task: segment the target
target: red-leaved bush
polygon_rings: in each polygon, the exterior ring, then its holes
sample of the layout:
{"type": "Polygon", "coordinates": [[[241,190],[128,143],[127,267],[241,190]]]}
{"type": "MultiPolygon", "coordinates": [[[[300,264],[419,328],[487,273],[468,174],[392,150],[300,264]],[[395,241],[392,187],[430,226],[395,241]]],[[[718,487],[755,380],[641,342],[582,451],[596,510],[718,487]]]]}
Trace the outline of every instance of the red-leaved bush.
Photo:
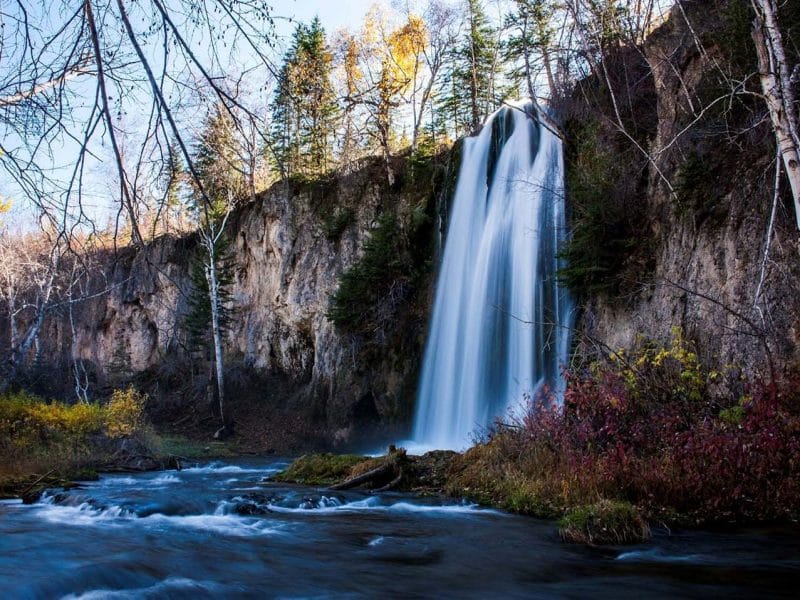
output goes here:
{"type": "Polygon", "coordinates": [[[523,427],[513,433],[524,446],[549,449],[556,458],[557,468],[572,475],[563,479],[599,495],[623,499],[637,504],[654,516],[684,516],[696,521],[746,521],[796,517],[800,512],[800,381],[794,378],[778,384],[752,386],[751,395],[735,401],[732,408],[723,409],[699,396],[689,403],[673,396],[643,393],[640,381],[612,368],[570,377],[562,409],[540,397],[534,400],[523,427]]]}
{"type": "Polygon", "coordinates": [[[568,374],[563,407],[545,390],[532,399],[525,417],[498,425],[453,464],[447,490],[511,510],[541,516],[559,516],[574,507],[609,500],[636,503],[651,519],[682,523],[749,522],[800,517],[800,375],[788,376],[778,382],[745,382],[736,369],[721,373],[704,368],[690,345],[677,330],[667,346],[644,341],[630,353],[619,353],[582,371],[568,374]]]}

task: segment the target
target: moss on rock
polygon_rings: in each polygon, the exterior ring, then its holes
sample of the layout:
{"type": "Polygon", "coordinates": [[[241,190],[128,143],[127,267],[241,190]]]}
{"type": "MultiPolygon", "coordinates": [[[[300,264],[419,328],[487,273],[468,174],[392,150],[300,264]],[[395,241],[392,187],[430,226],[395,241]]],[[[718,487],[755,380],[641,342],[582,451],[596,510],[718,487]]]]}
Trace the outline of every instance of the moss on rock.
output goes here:
{"type": "Polygon", "coordinates": [[[651,536],[650,529],[638,508],[628,502],[602,500],[594,504],[581,506],[572,509],[559,521],[559,532],[564,541],[594,545],[639,543],[649,540],[651,536]]]}
{"type": "Polygon", "coordinates": [[[350,476],[355,466],[368,460],[368,457],[357,455],[341,455],[329,453],[322,453],[318,454],[306,454],[297,459],[285,470],[272,477],[276,481],[312,485],[331,485],[341,481],[350,476]]]}

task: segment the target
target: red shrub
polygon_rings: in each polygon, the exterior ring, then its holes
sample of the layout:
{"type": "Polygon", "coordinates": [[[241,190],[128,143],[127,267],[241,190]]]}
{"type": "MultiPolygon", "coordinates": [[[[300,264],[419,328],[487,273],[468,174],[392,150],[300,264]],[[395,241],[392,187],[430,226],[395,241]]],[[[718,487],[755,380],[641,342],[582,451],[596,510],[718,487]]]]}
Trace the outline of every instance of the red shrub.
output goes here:
{"type": "Polygon", "coordinates": [[[719,521],[745,521],[794,518],[800,515],[800,380],[793,378],[774,385],[754,384],[744,398],[732,398],[726,403],[708,399],[708,375],[693,363],[689,375],[679,359],[676,364],[667,353],[667,359],[643,364],[634,372],[614,362],[580,375],[569,375],[563,410],[542,394],[531,401],[531,408],[518,434],[529,448],[549,449],[567,480],[602,494],[637,503],[655,516],[679,514],[696,522],[719,521]],[[663,374],[665,368],[676,372],[663,374]]]}

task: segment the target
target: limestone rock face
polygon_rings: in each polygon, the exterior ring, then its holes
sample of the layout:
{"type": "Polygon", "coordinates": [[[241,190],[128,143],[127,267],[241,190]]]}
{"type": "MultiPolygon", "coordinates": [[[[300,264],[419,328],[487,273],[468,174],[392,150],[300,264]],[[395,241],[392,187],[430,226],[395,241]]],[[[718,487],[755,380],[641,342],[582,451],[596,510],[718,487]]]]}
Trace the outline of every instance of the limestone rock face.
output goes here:
{"type": "MultiPolygon", "coordinates": [[[[790,205],[779,201],[769,258],[764,260],[765,240],[773,202],[775,171],[774,152],[748,153],[746,136],[704,151],[717,158],[720,165],[702,176],[710,182],[703,187],[718,197],[710,215],[697,211],[681,214],[676,209],[676,194],[663,182],[666,177],[675,189],[680,183],[680,171],[693,151],[706,141],[689,127],[702,109],[703,86],[717,79],[718,49],[703,35],[705,45],[701,53],[683,15],[675,8],[669,20],[649,37],[644,49],[653,78],[657,100],[657,130],[648,150],[654,159],[649,170],[649,180],[644,197],[650,228],[644,232],[655,251],[653,277],[624,302],[612,302],[594,297],[585,304],[580,328],[613,348],[632,347],[638,334],[661,339],[669,337],[671,327],[679,326],[695,341],[705,359],[716,366],[739,365],[747,371],[768,368],[765,341],[777,369],[797,364],[800,359],[800,248],[790,205]],[[763,270],[765,282],[756,298],[763,270]]],[[[687,12],[695,30],[702,32],[718,14],[698,2],[687,12]]]]}
{"type": "MultiPolygon", "coordinates": [[[[264,389],[262,395],[281,404],[323,420],[335,441],[350,441],[354,421],[373,421],[399,427],[407,423],[412,410],[417,364],[424,339],[424,318],[398,325],[403,334],[366,360],[360,351],[360,341],[339,333],[326,317],[331,294],[336,290],[341,274],[359,259],[364,242],[382,210],[401,210],[411,202],[399,192],[387,199],[386,186],[368,167],[337,179],[322,190],[307,185],[296,189],[279,183],[233,215],[230,223],[233,282],[231,289],[233,314],[223,342],[229,364],[281,378],[281,390],[264,389]],[[332,236],[325,221],[340,206],[347,206],[352,219],[332,236]]],[[[96,285],[111,290],[78,308],[74,337],[59,318],[49,326],[43,340],[51,359],[61,352],[62,365],[77,357],[90,364],[100,380],[111,378],[120,367],[132,374],[154,369],[175,358],[188,359],[184,322],[191,292],[191,256],[196,250],[196,240],[190,235],[184,237],[162,236],[139,252],[124,250],[98,279],[96,285]]]]}

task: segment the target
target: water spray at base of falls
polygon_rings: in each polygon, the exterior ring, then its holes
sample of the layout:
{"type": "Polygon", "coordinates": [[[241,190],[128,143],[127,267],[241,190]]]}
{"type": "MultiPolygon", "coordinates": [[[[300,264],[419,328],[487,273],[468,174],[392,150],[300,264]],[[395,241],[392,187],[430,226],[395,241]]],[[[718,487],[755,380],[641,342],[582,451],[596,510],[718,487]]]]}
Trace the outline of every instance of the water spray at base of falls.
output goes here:
{"type": "Polygon", "coordinates": [[[561,140],[543,121],[539,108],[530,104],[504,107],[491,116],[478,136],[466,139],[450,215],[421,376],[412,445],[423,448],[462,449],[469,444],[471,433],[520,408],[546,385],[559,399],[564,387],[560,370],[568,358],[572,307],[566,291],[557,281],[558,257],[565,235],[564,171],[561,140]]]}

